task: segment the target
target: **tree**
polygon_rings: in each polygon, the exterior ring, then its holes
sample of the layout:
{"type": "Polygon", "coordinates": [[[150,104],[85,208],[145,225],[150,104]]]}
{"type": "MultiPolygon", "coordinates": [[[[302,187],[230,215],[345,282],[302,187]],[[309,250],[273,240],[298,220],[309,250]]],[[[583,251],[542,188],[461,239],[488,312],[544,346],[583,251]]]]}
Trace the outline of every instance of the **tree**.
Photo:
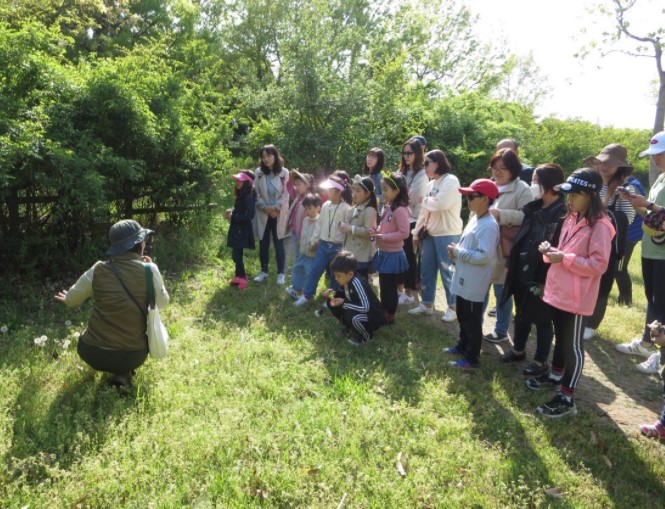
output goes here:
{"type": "MultiPolygon", "coordinates": [[[[597,11],[612,18],[614,26],[613,30],[603,32],[603,45],[600,51],[603,56],[612,53],[617,52],[632,56],[645,58],[654,58],[658,79],[658,88],[656,110],[653,131],[655,133],[663,130],[665,121],[665,72],[663,60],[663,44],[665,36],[665,10],[661,0],[612,0],[610,4],[600,4],[595,7],[597,11]],[[635,20],[638,9],[643,11],[642,19],[648,16],[652,29],[644,28],[634,28],[631,20],[635,20]],[[659,11],[662,16],[658,16],[659,11]]],[[[658,174],[655,164],[651,164],[649,178],[651,185],[658,174]]],[[[589,49],[584,49],[582,56],[588,53],[589,49]]],[[[592,44],[592,49],[598,46],[592,44]]]]}

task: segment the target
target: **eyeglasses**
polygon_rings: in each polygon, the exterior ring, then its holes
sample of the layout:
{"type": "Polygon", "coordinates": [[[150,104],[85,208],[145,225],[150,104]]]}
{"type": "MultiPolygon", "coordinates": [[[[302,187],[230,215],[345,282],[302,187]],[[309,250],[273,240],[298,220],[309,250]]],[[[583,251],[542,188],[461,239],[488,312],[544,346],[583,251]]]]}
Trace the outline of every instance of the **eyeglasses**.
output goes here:
{"type": "Polygon", "coordinates": [[[482,194],[476,193],[470,193],[472,194],[468,194],[467,197],[468,200],[471,201],[475,199],[483,196],[482,194]]]}
{"type": "Polygon", "coordinates": [[[405,157],[409,157],[414,155],[414,152],[402,152],[402,155],[405,157]]]}
{"type": "Polygon", "coordinates": [[[425,160],[424,163],[425,166],[427,166],[431,164],[435,164],[435,161],[427,160],[425,160]]]}
{"type": "Polygon", "coordinates": [[[506,168],[502,168],[490,167],[489,166],[488,171],[498,173],[502,173],[508,171],[506,168]]]}

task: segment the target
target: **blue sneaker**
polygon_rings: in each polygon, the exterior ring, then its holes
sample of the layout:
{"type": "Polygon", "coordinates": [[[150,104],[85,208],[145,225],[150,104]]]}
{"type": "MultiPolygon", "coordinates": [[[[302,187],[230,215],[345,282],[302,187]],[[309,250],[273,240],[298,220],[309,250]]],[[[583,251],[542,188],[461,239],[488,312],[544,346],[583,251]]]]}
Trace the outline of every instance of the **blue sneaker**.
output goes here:
{"type": "Polygon", "coordinates": [[[443,349],[443,353],[454,355],[464,355],[464,353],[458,346],[455,346],[451,347],[447,347],[443,349]]]}
{"type": "Polygon", "coordinates": [[[464,369],[476,369],[480,367],[480,363],[473,363],[466,359],[467,358],[463,358],[456,361],[452,361],[448,362],[449,366],[464,369]]]}

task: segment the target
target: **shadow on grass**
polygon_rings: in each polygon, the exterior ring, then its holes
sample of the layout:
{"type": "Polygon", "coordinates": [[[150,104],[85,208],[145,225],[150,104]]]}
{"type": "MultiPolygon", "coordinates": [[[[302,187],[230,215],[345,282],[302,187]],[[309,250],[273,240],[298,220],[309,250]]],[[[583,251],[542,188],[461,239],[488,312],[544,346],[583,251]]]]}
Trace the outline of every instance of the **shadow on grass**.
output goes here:
{"type": "Polygon", "coordinates": [[[118,389],[108,385],[108,376],[86,368],[82,373],[76,375],[74,383],[63,382],[58,393],[45,410],[43,400],[48,396],[42,392],[46,382],[41,377],[31,376],[22,381],[20,394],[16,398],[17,403],[12,410],[14,423],[12,445],[5,457],[5,463],[10,474],[29,485],[36,485],[52,477],[51,469],[70,470],[93,451],[98,451],[106,442],[107,429],[121,421],[136,405],[138,400],[147,398],[143,388],[140,395],[137,387],[118,389]]]}

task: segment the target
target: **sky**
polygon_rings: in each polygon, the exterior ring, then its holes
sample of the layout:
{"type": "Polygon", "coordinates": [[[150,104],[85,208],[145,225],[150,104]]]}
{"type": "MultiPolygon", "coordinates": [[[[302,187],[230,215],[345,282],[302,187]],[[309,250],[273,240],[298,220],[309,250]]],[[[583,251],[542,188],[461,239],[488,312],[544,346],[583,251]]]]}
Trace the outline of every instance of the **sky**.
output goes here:
{"type": "MultiPolygon", "coordinates": [[[[589,0],[466,0],[467,5],[480,16],[478,27],[482,32],[490,34],[501,33],[508,42],[513,53],[522,54],[532,53],[542,72],[547,77],[552,93],[535,110],[540,117],[551,116],[564,119],[578,118],[608,127],[653,129],[656,101],[654,80],[658,79],[655,59],[634,57],[616,53],[601,58],[597,53],[582,60],[573,55],[594,38],[600,42],[602,31],[613,28],[609,19],[604,24],[601,16],[589,14],[585,9],[596,2],[589,0]]],[[[638,0],[634,17],[630,17],[631,29],[641,34],[665,24],[664,0],[638,0]]],[[[610,0],[600,0],[609,6],[610,0]]]]}

